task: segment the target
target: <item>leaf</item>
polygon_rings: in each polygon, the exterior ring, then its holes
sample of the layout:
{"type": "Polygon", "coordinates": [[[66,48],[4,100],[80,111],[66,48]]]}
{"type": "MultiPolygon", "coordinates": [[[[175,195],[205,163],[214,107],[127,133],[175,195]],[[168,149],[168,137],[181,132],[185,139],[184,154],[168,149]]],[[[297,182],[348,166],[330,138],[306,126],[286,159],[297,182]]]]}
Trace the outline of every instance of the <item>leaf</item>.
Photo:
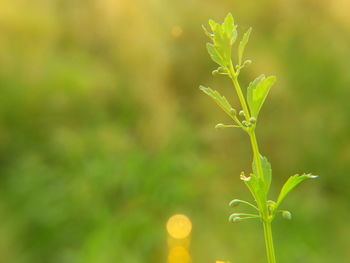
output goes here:
{"type": "Polygon", "coordinates": [[[249,37],[252,30],[252,28],[249,28],[245,34],[243,36],[242,40],[240,42],[238,50],[238,65],[241,65],[242,64],[242,60],[245,47],[249,40],[249,37]]]}
{"type": "MultiPolygon", "coordinates": [[[[265,186],[265,193],[267,194],[269,190],[271,182],[272,174],[271,164],[268,161],[266,157],[260,155],[260,158],[262,167],[263,175],[263,179],[265,186]]],[[[258,174],[257,168],[254,160],[252,166],[254,174],[258,174]]]]}
{"type": "Polygon", "coordinates": [[[313,179],[319,177],[311,174],[306,174],[300,175],[296,174],[288,178],[288,179],[282,188],[278,198],[277,201],[277,206],[279,206],[284,199],[290,191],[291,191],[298,185],[302,182],[307,179],[313,179]]]}
{"type": "Polygon", "coordinates": [[[231,13],[228,13],[226,17],[225,16],[224,24],[223,22],[222,27],[226,33],[227,34],[229,33],[231,36],[235,28],[234,21],[233,17],[231,13]]]}
{"type": "Polygon", "coordinates": [[[208,31],[206,27],[203,25],[202,24],[202,28],[207,36],[212,39],[214,35],[208,31]]]}
{"type": "Polygon", "coordinates": [[[265,187],[265,186],[262,180],[258,178],[255,174],[250,174],[249,178],[245,176],[243,172],[242,172],[240,176],[240,179],[243,180],[246,185],[254,198],[258,205],[258,207],[264,207],[266,202],[265,187]]]}
{"type": "Polygon", "coordinates": [[[231,45],[233,45],[237,38],[238,34],[237,30],[237,26],[235,26],[234,29],[231,42],[231,45]]]}
{"type": "Polygon", "coordinates": [[[252,117],[258,118],[257,117],[262,106],[268,94],[271,87],[275,82],[277,77],[271,76],[265,79],[265,75],[261,75],[249,84],[247,91],[247,100],[250,110],[252,117]]]}
{"type": "Polygon", "coordinates": [[[225,97],[220,94],[219,92],[215,91],[210,88],[202,86],[198,87],[206,94],[212,98],[219,106],[222,110],[226,112],[230,117],[233,117],[232,111],[232,107],[225,97]]]}
{"type": "Polygon", "coordinates": [[[219,26],[214,20],[210,19],[209,22],[209,24],[213,33],[215,33],[217,27],[219,26]]]}
{"type": "Polygon", "coordinates": [[[205,28],[203,28],[206,34],[212,41],[213,43],[207,44],[207,48],[210,55],[214,62],[222,66],[223,67],[227,67],[231,62],[232,46],[237,37],[237,29],[236,31],[237,26],[234,25],[234,20],[231,14],[229,13],[222,24],[219,24],[210,18],[209,23],[212,33],[208,32],[205,28]]]}
{"type": "Polygon", "coordinates": [[[220,65],[223,65],[223,59],[221,55],[220,55],[218,51],[214,46],[213,44],[209,43],[207,43],[207,50],[212,60],[216,63],[220,65]]]}
{"type": "Polygon", "coordinates": [[[237,37],[237,27],[234,23],[234,21],[233,17],[231,13],[229,13],[226,17],[223,24],[222,25],[222,29],[226,36],[228,40],[227,42],[229,50],[231,47],[235,41],[237,37]]]}

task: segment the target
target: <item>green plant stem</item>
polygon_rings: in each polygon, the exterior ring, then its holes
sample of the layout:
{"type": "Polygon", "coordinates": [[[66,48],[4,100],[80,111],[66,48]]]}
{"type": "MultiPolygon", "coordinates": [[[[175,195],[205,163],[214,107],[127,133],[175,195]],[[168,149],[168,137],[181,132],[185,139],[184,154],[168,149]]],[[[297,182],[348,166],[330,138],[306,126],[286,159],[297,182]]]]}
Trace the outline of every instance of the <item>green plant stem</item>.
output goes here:
{"type": "MultiPolygon", "coordinates": [[[[250,114],[243,94],[238,81],[237,76],[234,71],[232,63],[231,63],[229,67],[230,77],[236,90],[237,94],[245,115],[246,120],[249,121],[250,117],[250,114]]],[[[254,129],[247,133],[249,133],[251,143],[254,157],[258,172],[258,176],[262,176],[261,177],[264,182],[263,172],[261,162],[260,155],[256,138],[254,129]]]]}
{"type": "Polygon", "coordinates": [[[232,61],[229,67],[229,75],[232,81],[235,88],[240,102],[244,111],[246,120],[249,121],[250,117],[250,114],[244,97],[238,81],[237,76],[235,73],[232,63],[232,61]]]}
{"type": "MultiPolygon", "coordinates": [[[[250,118],[250,114],[243,94],[238,81],[237,76],[234,71],[233,67],[231,62],[229,69],[230,73],[230,77],[236,90],[238,97],[244,112],[245,112],[245,117],[248,122],[250,118]]],[[[255,134],[254,128],[248,132],[250,139],[252,147],[254,157],[258,172],[258,177],[259,175],[264,182],[264,180],[263,173],[259,151],[257,141],[255,134]]]]}
{"type": "Polygon", "coordinates": [[[266,251],[268,263],[276,263],[274,248],[273,241],[271,225],[271,222],[267,220],[264,220],[263,222],[264,234],[265,239],[266,251]]]}
{"type": "MultiPolygon", "coordinates": [[[[264,235],[265,239],[266,251],[268,263],[276,263],[273,241],[271,225],[271,220],[269,214],[266,199],[263,204],[258,203],[259,208],[261,217],[263,222],[264,235]]],[[[258,176],[264,181],[263,171],[259,149],[255,133],[255,124],[251,128],[247,130],[250,140],[252,148],[254,158],[257,169],[258,176]]],[[[238,97],[244,112],[245,112],[245,117],[248,122],[250,118],[249,110],[238,81],[237,76],[234,71],[233,67],[231,62],[230,69],[230,77],[236,90],[238,97]]]]}
{"type": "Polygon", "coordinates": [[[255,133],[254,129],[249,132],[249,135],[251,143],[253,154],[257,169],[258,173],[258,176],[261,177],[262,181],[264,181],[263,171],[261,161],[259,149],[255,133]]]}

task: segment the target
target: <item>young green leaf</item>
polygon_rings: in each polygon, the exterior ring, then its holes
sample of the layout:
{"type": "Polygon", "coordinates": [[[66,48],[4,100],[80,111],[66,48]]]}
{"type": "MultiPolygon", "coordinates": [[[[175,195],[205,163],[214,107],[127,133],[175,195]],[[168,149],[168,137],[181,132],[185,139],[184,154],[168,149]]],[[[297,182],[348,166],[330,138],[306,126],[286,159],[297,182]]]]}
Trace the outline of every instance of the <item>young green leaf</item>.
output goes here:
{"type": "Polygon", "coordinates": [[[202,28],[207,36],[211,39],[213,39],[214,35],[208,31],[206,27],[203,25],[202,24],[202,28]]]}
{"type": "Polygon", "coordinates": [[[298,185],[302,182],[307,179],[313,179],[319,177],[311,174],[306,174],[300,175],[296,174],[288,178],[288,179],[282,188],[278,198],[277,201],[277,206],[279,206],[284,199],[291,190],[292,190],[298,185]]]}
{"type": "Polygon", "coordinates": [[[217,28],[219,25],[220,24],[217,24],[214,20],[210,19],[209,20],[209,24],[211,29],[213,33],[215,33],[217,28]]]}
{"type": "Polygon", "coordinates": [[[234,24],[234,20],[232,15],[230,12],[226,17],[223,24],[222,25],[223,32],[224,32],[226,36],[229,40],[228,44],[231,46],[232,46],[235,41],[237,37],[237,29],[236,31],[237,26],[234,24]]]}
{"type": "Polygon", "coordinates": [[[225,67],[226,66],[230,63],[231,59],[231,42],[232,37],[225,32],[223,27],[219,26],[218,26],[216,31],[214,34],[213,42],[215,48],[222,58],[221,66],[225,67]]]}
{"type": "Polygon", "coordinates": [[[224,65],[224,62],[222,57],[219,53],[217,49],[218,48],[215,48],[213,44],[209,43],[207,43],[207,50],[212,60],[216,63],[222,66],[224,65]]]}
{"type": "Polygon", "coordinates": [[[220,107],[221,109],[227,113],[230,117],[234,117],[234,111],[232,107],[225,97],[220,94],[219,92],[215,91],[210,88],[202,86],[198,87],[206,94],[212,98],[220,107]]]}
{"type": "Polygon", "coordinates": [[[217,63],[223,67],[227,67],[231,62],[232,45],[235,41],[237,37],[237,29],[236,31],[237,26],[234,25],[234,21],[232,15],[228,14],[224,21],[221,25],[212,20],[209,20],[209,24],[212,31],[212,33],[208,32],[204,27],[205,34],[206,33],[212,41],[212,44],[207,45],[208,52],[213,60],[217,63]]]}
{"type": "Polygon", "coordinates": [[[245,176],[243,172],[242,172],[240,176],[240,179],[245,183],[256,202],[257,202],[259,208],[260,207],[264,207],[266,200],[265,186],[262,180],[259,178],[254,174],[250,174],[249,178],[245,176]]]}
{"type": "Polygon", "coordinates": [[[272,76],[265,78],[265,75],[261,75],[249,84],[247,91],[247,100],[250,110],[252,118],[253,117],[257,118],[257,117],[262,106],[268,94],[271,87],[277,79],[273,76],[272,76]]]}
{"type": "Polygon", "coordinates": [[[223,28],[225,32],[229,33],[230,32],[232,33],[234,29],[235,25],[234,26],[234,21],[233,17],[231,13],[228,13],[222,25],[223,28]]]}
{"type": "MultiPolygon", "coordinates": [[[[271,182],[272,174],[271,164],[268,161],[266,157],[260,155],[261,162],[263,173],[265,188],[265,193],[267,194],[269,190],[271,182]]],[[[256,166],[255,161],[253,161],[252,168],[253,168],[253,172],[254,174],[258,174],[256,166]]]]}
{"type": "Polygon", "coordinates": [[[243,35],[242,41],[241,39],[238,50],[238,65],[242,65],[242,60],[245,47],[249,40],[249,37],[252,30],[252,28],[247,29],[249,30],[243,35]]]}

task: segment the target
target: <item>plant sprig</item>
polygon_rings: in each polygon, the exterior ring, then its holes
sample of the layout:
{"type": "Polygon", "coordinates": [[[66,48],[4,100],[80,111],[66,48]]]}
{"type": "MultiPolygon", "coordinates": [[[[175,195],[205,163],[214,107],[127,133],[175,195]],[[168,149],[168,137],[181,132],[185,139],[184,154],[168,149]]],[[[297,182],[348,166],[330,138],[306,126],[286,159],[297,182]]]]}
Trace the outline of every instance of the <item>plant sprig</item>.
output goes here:
{"type": "Polygon", "coordinates": [[[230,206],[235,207],[242,203],[257,211],[259,214],[241,213],[234,213],[230,216],[229,220],[236,223],[248,219],[260,219],[263,225],[266,248],[267,258],[268,263],[276,263],[271,227],[271,223],[277,214],[281,214],[283,218],[291,219],[291,213],[286,210],[280,210],[279,208],[282,202],[291,191],[304,180],[309,179],[317,178],[317,176],[310,174],[294,175],[290,177],[283,186],[276,201],[268,200],[268,195],[272,179],[272,172],[271,165],[265,156],[260,154],[255,132],[256,127],[260,111],[267,97],[272,86],[276,81],[276,77],[261,75],[254,80],[248,85],[245,97],[238,80],[241,70],[250,64],[251,60],[244,60],[244,52],[253,28],[250,28],[245,32],[238,46],[237,58],[235,67],[232,60],[232,48],[236,41],[238,36],[237,27],[234,22],[233,16],[229,13],[222,24],[217,23],[213,20],[209,20],[210,31],[203,26],[206,35],[210,38],[211,42],[207,43],[207,50],[211,58],[219,66],[211,73],[227,76],[232,82],[239,100],[241,109],[237,116],[237,110],[232,107],[226,98],[217,91],[200,85],[200,89],[214,100],[219,107],[231,118],[233,124],[217,124],[216,128],[220,129],[229,128],[240,128],[247,133],[250,139],[253,154],[252,171],[248,177],[243,171],[239,177],[246,185],[254,199],[256,205],[250,203],[239,199],[235,199],[230,202],[230,206]]]}

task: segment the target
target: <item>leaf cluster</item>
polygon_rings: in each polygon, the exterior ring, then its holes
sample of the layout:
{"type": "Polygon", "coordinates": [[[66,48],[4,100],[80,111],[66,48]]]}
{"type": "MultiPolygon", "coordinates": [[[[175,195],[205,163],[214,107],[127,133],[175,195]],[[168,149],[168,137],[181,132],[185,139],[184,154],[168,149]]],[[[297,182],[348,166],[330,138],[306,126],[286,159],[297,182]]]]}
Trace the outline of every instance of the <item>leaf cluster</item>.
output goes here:
{"type": "Polygon", "coordinates": [[[212,32],[211,34],[203,25],[203,28],[208,37],[212,40],[212,43],[207,43],[207,49],[210,56],[212,60],[224,68],[230,65],[231,59],[231,55],[232,47],[237,37],[237,27],[234,23],[233,15],[228,14],[222,24],[217,23],[213,20],[209,20],[210,28],[212,32]]]}

